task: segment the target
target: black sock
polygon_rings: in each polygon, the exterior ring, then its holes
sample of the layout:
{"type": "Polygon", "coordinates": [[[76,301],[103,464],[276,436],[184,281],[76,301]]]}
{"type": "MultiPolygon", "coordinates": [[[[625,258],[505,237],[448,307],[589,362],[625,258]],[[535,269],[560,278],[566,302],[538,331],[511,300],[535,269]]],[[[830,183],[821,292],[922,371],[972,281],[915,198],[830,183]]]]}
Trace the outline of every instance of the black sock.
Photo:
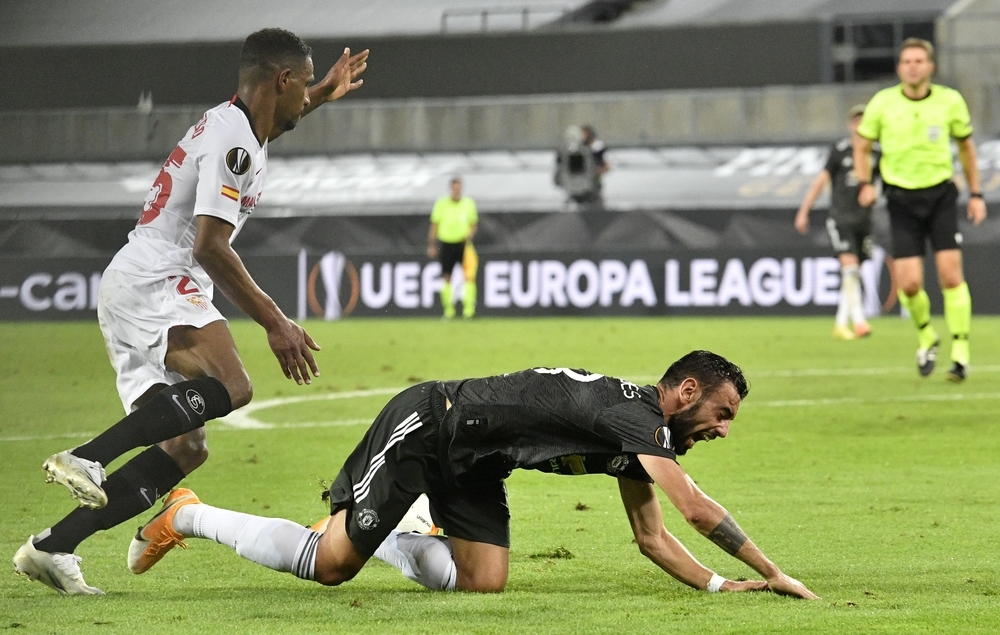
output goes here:
{"type": "Polygon", "coordinates": [[[185,475],[173,459],[157,446],[152,446],[129,461],[109,476],[102,486],[108,496],[108,504],[102,509],[77,508],[47,531],[40,534],[40,539],[35,542],[36,549],[52,553],[72,553],[81,542],[98,531],[109,529],[144,512],[182,480],[185,475]]]}
{"type": "Polygon", "coordinates": [[[211,376],[183,382],[164,388],[145,404],[90,441],[72,450],[72,454],[78,457],[97,462],[104,466],[123,454],[138,447],[149,446],[202,427],[206,421],[224,416],[232,410],[229,393],[222,383],[211,376]]]}

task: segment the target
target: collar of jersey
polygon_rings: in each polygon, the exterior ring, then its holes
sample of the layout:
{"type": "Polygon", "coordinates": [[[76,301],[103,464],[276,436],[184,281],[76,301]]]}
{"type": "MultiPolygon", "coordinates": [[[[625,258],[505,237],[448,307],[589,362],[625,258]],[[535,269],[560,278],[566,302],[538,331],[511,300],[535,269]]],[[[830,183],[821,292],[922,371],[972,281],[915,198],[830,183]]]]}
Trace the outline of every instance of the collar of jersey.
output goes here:
{"type": "Polygon", "coordinates": [[[904,98],[911,102],[917,102],[925,100],[929,98],[932,93],[933,85],[929,85],[927,94],[925,96],[918,99],[914,99],[907,96],[904,89],[902,84],[899,84],[900,92],[904,98]]]}
{"type": "MultiPolygon", "coordinates": [[[[247,119],[248,124],[255,139],[256,139],[256,135],[251,114],[249,108],[237,94],[233,96],[230,105],[233,105],[243,112],[247,119]]],[[[258,142],[262,148],[263,144],[258,140],[258,142]]]]}

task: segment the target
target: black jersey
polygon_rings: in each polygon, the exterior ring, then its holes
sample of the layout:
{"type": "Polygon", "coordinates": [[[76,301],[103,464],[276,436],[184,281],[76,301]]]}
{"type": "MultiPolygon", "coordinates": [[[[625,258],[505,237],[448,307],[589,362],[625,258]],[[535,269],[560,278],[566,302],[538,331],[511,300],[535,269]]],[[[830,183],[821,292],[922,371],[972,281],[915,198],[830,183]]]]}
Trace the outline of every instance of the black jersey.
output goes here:
{"type": "MultiPolygon", "coordinates": [[[[831,146],[825,169],[829,173],[831,181],[831,206],[830,215],[836,222],[844,224],[858,223],[869,221],[871,214],[871,208],[862,208],[857,201],[859,185],[858,180],[854,170],[853,151],[850,139],[845,138],[831,146]]],[[[876,150],[872,156],[872,173],[874,178],[877,173],[879,154],[876,150]]]]}
{"type": "Polygon", "coordinates": [[[505,477],[515,468],[534,469],[569,474],[601,472],[615,474],[633,465],[627,476],[648,481],[645,471],[635,473],[636,454],[650,454],[676,459],[669,431],[666,427],[655,388],[581,370],[537,368],[501,376],[446,382],[440,385],[452,405],[440,426],[440,440],[444,470],[458,482],[469,479],[505,477]],[[572,463],[577,456],[576,468],[561,469],[563,458],[572,463]],[[626,458],[613,461],[617,455],[626,458]]]}

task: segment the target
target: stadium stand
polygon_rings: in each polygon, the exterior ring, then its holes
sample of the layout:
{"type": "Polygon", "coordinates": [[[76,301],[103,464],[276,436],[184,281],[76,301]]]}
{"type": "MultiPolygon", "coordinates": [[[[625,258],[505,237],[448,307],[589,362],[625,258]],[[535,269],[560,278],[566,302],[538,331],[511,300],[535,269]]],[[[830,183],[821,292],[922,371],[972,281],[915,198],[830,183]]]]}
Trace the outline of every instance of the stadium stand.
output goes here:
{"type": "MultiPolygon", "coordinates": [[[[553,3],[373,1],[338,23],[327,3],[304,0],[276,7],[262,2],[228,23],[234,4],[220,1],[209,15],[188,0],[170,4],[206,19],[194,27],[123,0],[131,9],[112,15],[101,5],[88,13],[71,1],[13,2],[0,7],[1,66],[32,55],[47,60],[53,73],[97,73],[54,98],[24,93],[11,81],[0,119],[0,251],[13,278],[0,280],[0,316],[7,315],[7,300],[42,292],[32,271],[52,259],[85,260],[94,270],[123,241],[163,157],[204,108],[229,95],[218,66],[256,24],[282,23],[309,38],[321,65],[349,38],[354,48],[370,35],[380,47],[363,91],[304,120],[298,131],[273,143],[268,191],[240,239],[242,253],[253,259],[315,257],[331,249],[389,259],[421,257],[428,208],[452,172],[461,171],[484,216],[477,242],[486,258],[565,251],[565,258],[648,250],[670,254],[793,253],[808,259],[827,250],[819,216],[807,241],[794,234],[789,218],[825,154],[825,143],[842,136],[844,111],[891,81],[876,71],[903,35],[931,33],[939,42],[941,80],[960,82],[974,113],[988,202],[1000,194],[1000,147],[990,140],[1000,128],[1000,99],[993,59],[1000,43],[998,2],[933,0],[853,2],[846,0],[790,2],[690,0],[558,3],[558,12],[518,13],[519,7],[553,8],[553,3]],[[566,124],[592,122],[611,147],[604,193],[609,211],[598,215],[574,213],[553,183],[554,149],[566,124]],[[171,106],[159,90],[139,109],[135,98],[149,89],[137,78],[161,55],[177,55],[194,75],[172,78],[185,86],[210,75],[217,83],[198,94],[179,94],[171,106]],[[474,55],[495,57],[520,47],[577,64],[576,76],[557,63],[516,67],[529,86],[518,85],[474,55]],[[454,68],[436,65],[443,57],[463,59],[461,71],[430,87],[420,78],[406,84],[377,69],[405,63],[407,54],[444,76],[454,68]],[[635,68],[613,73],[587,64],[621,47],[627,41],[635,68]],[[127,70],[119,102],[96,106],[109,70],[127,70]],[[710,78],[692,86],[691,76],[657,72],[689,67],[710,78]],[[458,83],[470,92],[462,96],[441,87],[458,83]],[[101,65],[123,57],[125,66],[101,65]],[[79,58],[68,71],[61,62],[79,58]]],[[[1000,224],[994,217],[966,237],[971,263],[981,256],[974,248],[1000,242],[1000,224]]]]}

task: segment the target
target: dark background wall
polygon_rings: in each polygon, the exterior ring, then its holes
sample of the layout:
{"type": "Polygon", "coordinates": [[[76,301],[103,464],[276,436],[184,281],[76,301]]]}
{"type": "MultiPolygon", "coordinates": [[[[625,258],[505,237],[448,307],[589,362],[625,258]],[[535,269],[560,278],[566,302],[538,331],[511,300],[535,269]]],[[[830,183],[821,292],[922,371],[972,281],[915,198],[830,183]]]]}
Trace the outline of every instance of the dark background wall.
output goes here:
{"type": "MultiPolygon", "coordinates": [[[[821,27],[818,22],[690,27],[665,30],[536,32],[311,41],[318,74],[326,71],[346,45],[355,50],[372,49],[371,65],[365,76],[364,98],[442,97],[655,90],[669,89],[813,84],[821,81],[821,27]]],[[[140,93],[151,91],[156,105],[214,104],[235,93],[240,42],[171,44],[0,48],[0,110],[135,106],[140,93]]]]}

